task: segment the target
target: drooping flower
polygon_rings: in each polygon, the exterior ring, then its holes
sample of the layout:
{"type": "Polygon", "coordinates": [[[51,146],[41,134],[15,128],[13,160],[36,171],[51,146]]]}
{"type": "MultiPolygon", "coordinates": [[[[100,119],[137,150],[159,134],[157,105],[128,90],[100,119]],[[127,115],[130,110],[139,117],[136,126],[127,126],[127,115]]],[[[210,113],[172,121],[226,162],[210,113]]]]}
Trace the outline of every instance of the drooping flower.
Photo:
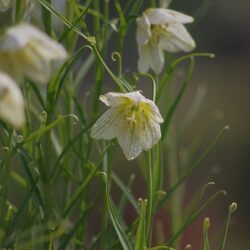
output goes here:
{"type": "Polygon", "coordinates": [[[136,37],[138,48],[139,53],[138,66],[139,71],[143,73],[148,71],[150,67],[155,73],[160,73],[163,67],[164,63],[164,50],[170,52],[176,52],[180,51],[189,52],[195,48],[195,43],[194,41],[183,24],[194,22],[192,17],[176,11],[168,9],[158,8],[150,8],[143,12],[141,17],[137,18],[137,30],[136,37]]]}
{"type": "Polygon", "coordinates": [[[7,72],[13,79],[19,80],[25,76],[33,81],[41,83],[47,83],[50,78],[52,73],[63,61],[67,56],[65,49],[57,42],[53,40],[48,36],[30,24],[22,23],[6,30],[2,37],[0,37],[0,70],[7,72]]]}
{"type": "Polygon", "coordinates": [[[13,79],[10,78],[7,74],[0,72],[0,118],[9,123],[15,128],[20,128],[24,125],[25,121],[24,102],[22,94],[19,88],[13,79]]]}
{"type": "Polygon", "coordinates": [[[110,108],[99,118],[93,126],[91,132],[91,137],[97,139],[104,139],[108,140],[116,138],[126,157],[129,160],[135,159],[143,150],[149,150],[161,137],[160,123],[162,123],[163,119],[157,107],[153,101],[145,98],[138,90],[134,92],[126,93],[118,93],[110,92],[104,95],[100,96],[100,100],[110,108]]]}

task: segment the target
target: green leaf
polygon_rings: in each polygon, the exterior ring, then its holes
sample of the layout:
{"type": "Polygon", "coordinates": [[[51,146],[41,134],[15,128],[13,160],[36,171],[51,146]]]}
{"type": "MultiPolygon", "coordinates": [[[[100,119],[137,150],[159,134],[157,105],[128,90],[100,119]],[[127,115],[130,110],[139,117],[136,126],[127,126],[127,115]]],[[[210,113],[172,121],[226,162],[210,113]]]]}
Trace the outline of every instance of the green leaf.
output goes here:
{"type": "Polygon", "coordinates": [[[170,79],[174,71],[180,63],[186,60],[191,59],[197,57],[207,57],[214,58],[214,54],[208,53],[193,53],[186,55],[177,59],[171,63],[169,67],[167,68],[166,73],[164,73],[160,81],[158,89],[156,96],[156,102],[158,102],[160,98],[164,88],[166,85],[166,84],[170,82],[170,79]]]}
{"type": "Polygon", "coordinates": [[[85,180],[80,186],[70,199],[67,204],[66,207],[63,212],[63,216],[65,217],[69,215],[69,213],[72,209],[77,203],[77,202],[82,195],[86,189],[86,188],[89,184],[95,175],[96,173],[96,166],[92,164],[91,167],[91,171],[89,175],[85,178],[85,180]]]}
{"type": "Polygon", "coordinates": [[[26,143],[34,140],[37,141],[46,133],[50,131],[52,129],[57,126],[64,121],[65,118],[70,116],[65,115],[67,116],[59,116],[59,118],[53,122],[46,126],[44,123],[42,123],[38,130],[34,132],[23,139],[22,144],[24,144],[26,143]]]}
{"type": "Polygon", "coordinates": [[[55,107],[60,92],[68,74],[75,64],[81,55],[84,49],[89,48],[91,51],[92,49],[89,45],[84,45],[74,53],[74,55],[69,58],[59,69],[53,77],[50,82],[48,86],[46,104],[47,102],[47,109],[49,113],[51,113],[55,107]]]}
{"type": "Polygon", "coordinates": [[[174,186],[169,189],[164,198],[160,201],[160,205],[163,205],[170,197],[178,187],[188,179],[200,165],[202,162],[217,144],[226,130],[230,129],[229,128],[228,126],[225,126],[218,134],[216,137],[208,147],[202,154],[195,162],[195,163],[188,168],[186,172],[182,175],[174,186]]]}
{"type": "Polygon", "coordinates": [[[234,202],[229,206],[228,213],[225,225],[225,231],[224,236],[222,240],[221,245],[219,249],[222,250],[224,250],[227,236],[228,232],[229,223],[231,218],[232,213],[234,213],[237,209],[237,203],[234,202]]]}
{"type": "Polygon", "coordinates": [[[134,250],[140,250],[147,249],[146,246],[147,242],[146,237],[146,214],[147,200],[139,199],[139,201],[138,201],[141,208],[140,211],[139,221],[137,230],[135,242],[135,246],[134,250]]]}
{"type": "MultiPolygon", "coordinates": [[[[139,213],[139,209],[138,204],[136,200],[131,192],[130,188],[128,187],[131,185],[126,186],[118,176],[114,173],[113,172],[111,176],[114,181],[122,191],[124,196],[126,196],[137,213],[138,215],[139,213]]],[[[131,183],[134,178],[134,176],[131,176],[131,183]]]]}
{"type": "MultiPolygon", "coordinates": [[[[45,30],[48,35],[51,36],[52,32],[52,26],[51,15],[51,11],[47,9],[43,6],[42,7],[42,18],[45,30]]],[[[50,5],[51,5],[51,0],[44,0],[50,5]]]]}
{"type": "Polygon", "coordinates": [[[111,220],[116,232],[121,244],[122,245],[124,250],[131,250],[133,249],[127,236],[125,232],[124,228],[122,228],[118,214],[116,209],[113,204],[109,194],[109,186],[108,179],[106,173],[102,172],[100,174],[102,175],[105,186],[105,196],[111,220]]]}
{"type": "Polygon", "coordinates": [[[191,60],[190,65],[185,78],[184,81],[184,82],[177,96],[167,112],[166,116],[164,118],[164,122],[162,128],[162,140],[161,138],[162,142],[167,134],[168,130],[168,129],[171,123],[172,119],[177,107],[181,100],[186,90],[189,83],[190,83],[193,72],[194,66],[194,60],[192,57],[191,60]]]}
{"type": "Polygon", "coordinates": [[[166,245],[170,245],[184,232],[186,228],[196,220],[199,216],[209,205],[212,202],[220,195],[226,195],[226,192],[223,190],[219,190],[221,191],[218,191],[214,194],[210,196],[206,202],[204,202],[204,204],[199,207],[201,208],[197,209],[194,213],[192,213],[186,221],[181,227],[171,238],[171,239],[166,242],[166,245]]]}

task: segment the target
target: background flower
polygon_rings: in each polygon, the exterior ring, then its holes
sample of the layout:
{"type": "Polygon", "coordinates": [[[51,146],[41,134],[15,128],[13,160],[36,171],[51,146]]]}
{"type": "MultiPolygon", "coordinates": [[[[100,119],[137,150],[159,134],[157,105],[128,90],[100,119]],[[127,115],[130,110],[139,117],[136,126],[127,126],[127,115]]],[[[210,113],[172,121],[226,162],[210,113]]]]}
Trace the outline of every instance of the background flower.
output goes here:
{"type": "Polygon", "coordinates": [[[50,78],[52,73],[55,69],[67,56],[65,49],[58,43],[39,30],[35,27],[29,24],[23,23],[7,29],[2,38],[0,44],[0,70],[7,72],[14,78],[19,80],[25,76],[33,81],[41,83],[47,83],[50,78]]]}
{"type": "Polygon", "coordinates": [[[14,128],[20,128],[24,125],[25,121],[24,104],[24,102],[22,94],[19,88],[15,82],[6,74],[2,72],[0,72],[0,118],[6,121],[11,124],[14,128]]]}
{"type": "Polygon", "coordinates": [[[195,47],[195,43],[183,24],[193,22],[193,18],[189,16],[176,11],[160,8],[150,8],[145,11],[141,17],[137,18],[137,31],[136,38],[138,46],[139,57],[138,62],[138,70],[141,72],[147,72],[150,68],[156,73],[160,73],[164,65],[164,58],[163,51],[174,52],[182,51],[187,52],[192,51],[195,47]]]}

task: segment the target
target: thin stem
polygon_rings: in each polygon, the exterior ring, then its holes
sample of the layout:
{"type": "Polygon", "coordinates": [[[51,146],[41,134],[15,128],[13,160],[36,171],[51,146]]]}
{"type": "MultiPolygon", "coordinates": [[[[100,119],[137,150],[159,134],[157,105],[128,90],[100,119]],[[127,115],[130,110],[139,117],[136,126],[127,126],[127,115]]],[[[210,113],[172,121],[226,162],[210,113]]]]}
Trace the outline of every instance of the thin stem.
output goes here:
{"type": "Polygon", "coordinates": [[[153,181],[152,162],[152,151],[151,149],[148,153],[147,151],[147,180],[148,198],[147,205],[146,222],[146,238],[148,247],[150,247],[151,243],[151,231],[152,217],[153,199],[153,181]]]}

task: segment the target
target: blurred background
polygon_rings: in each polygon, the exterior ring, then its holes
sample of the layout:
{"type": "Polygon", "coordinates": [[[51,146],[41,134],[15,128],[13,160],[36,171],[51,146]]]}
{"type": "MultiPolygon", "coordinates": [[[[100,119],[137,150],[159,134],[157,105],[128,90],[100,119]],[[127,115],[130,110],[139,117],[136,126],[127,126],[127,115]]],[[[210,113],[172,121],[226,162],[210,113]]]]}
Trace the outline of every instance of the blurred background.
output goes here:
{"type": "MultiPolygon", "coordinates": [[[[250,232],[250,149],[250,77],[249,73],[250,67],[250,1],[244,0],[235,1],[233,0],[212,1],[204,1],[205,5],[210,6],[207,13],[205,13],[206,8],[204,5],[204,13],[200,8],[200,16],[204,15],[193,28],[193,34],[197,43],[197,51],[213,52],[216,57],[212,60],[206,60],[202,59],[196,64],[196,68],[193,85],[201,84],[205,84],[207,88],[207,93],[200,114],[197,118],[197,122],[198,126],[207,126],[207,130],[211,138],[220,127],[227,124],[231,127],[226,133],[224,137],[210,156],[202,169],[204,171],[210,171],[215,170],[213,179],[219,187],[226,190],[228,194],[226,199],[212,206],[213,212],[219,219],[225,217],[226,205],[232,201],[237,201],[239,206],[237,211],[233,216],[226,249],[245,250],[249,248],[250,242],[249,236],[250,232]]],[[[202,1],[173,1],[173,6],[188,13],[192,13],[194,6],[198,6],[202,1]]],[[[212,216],[211,227],[211,231],[214,226],[212,216]]],[[[192,93],[189,93],[189,97],[192,98],[192,93]]]]}
{"type": "MultiPolygon", "coordinates": [[[[188,128],[187,133],[182,140],[183,148],[201,131],[205,131],[207,137],[200,152],[204,150],[223,126],[229,125],[230,129],[225,134],[219,143],[187,185],[187,195],[196,189],[204,180],[216,182],[216,188],[227,190],[227,197],[219,197],[205,212],[202,217],[189,228],[184,240],[185,244],[190,243],[194,249],[201,249],[202,227],[202,218],[209,215],[211,223],[210,234],[215,239],[225,220],[229,204],[234,201],[238,203],[238,210],[232,217],[226,248],[228,250],[248,250],[250,243],[250,159],[250,112],[250,0],[203,0],[184,1],[180,0],[173,0],[169,8],[194,16],[195,22],[187,26],[197,44],[196,52],[210,52],[215,54],[215,59],[203,58],[197,58],[193,79],[188,90],[178,109],[176,118],[178,123],[182,122],[182,118],[188,111],[194,97],[198,92],[204,96],[199,113],[188,128]]],[[[136,68],[136,60],[132,59],[130,53],[124,53],[124,60],[129,68],[136,68]]],[[[137,50],[134,36],[130,36],[127,42],[127,49],[132,50],[132,54],[136,54],[137,50]]],[[[219,245],[215,245],[212,249],[218,249],[219,245]]],[[[181,66],[179,72],[180,76],[182,72],[181,66]]],[[[138,190],[138,195],[144,193],[138,190]]],[[[177,85],[178,83],[178,72],[177,74],[177,85]]]]}

